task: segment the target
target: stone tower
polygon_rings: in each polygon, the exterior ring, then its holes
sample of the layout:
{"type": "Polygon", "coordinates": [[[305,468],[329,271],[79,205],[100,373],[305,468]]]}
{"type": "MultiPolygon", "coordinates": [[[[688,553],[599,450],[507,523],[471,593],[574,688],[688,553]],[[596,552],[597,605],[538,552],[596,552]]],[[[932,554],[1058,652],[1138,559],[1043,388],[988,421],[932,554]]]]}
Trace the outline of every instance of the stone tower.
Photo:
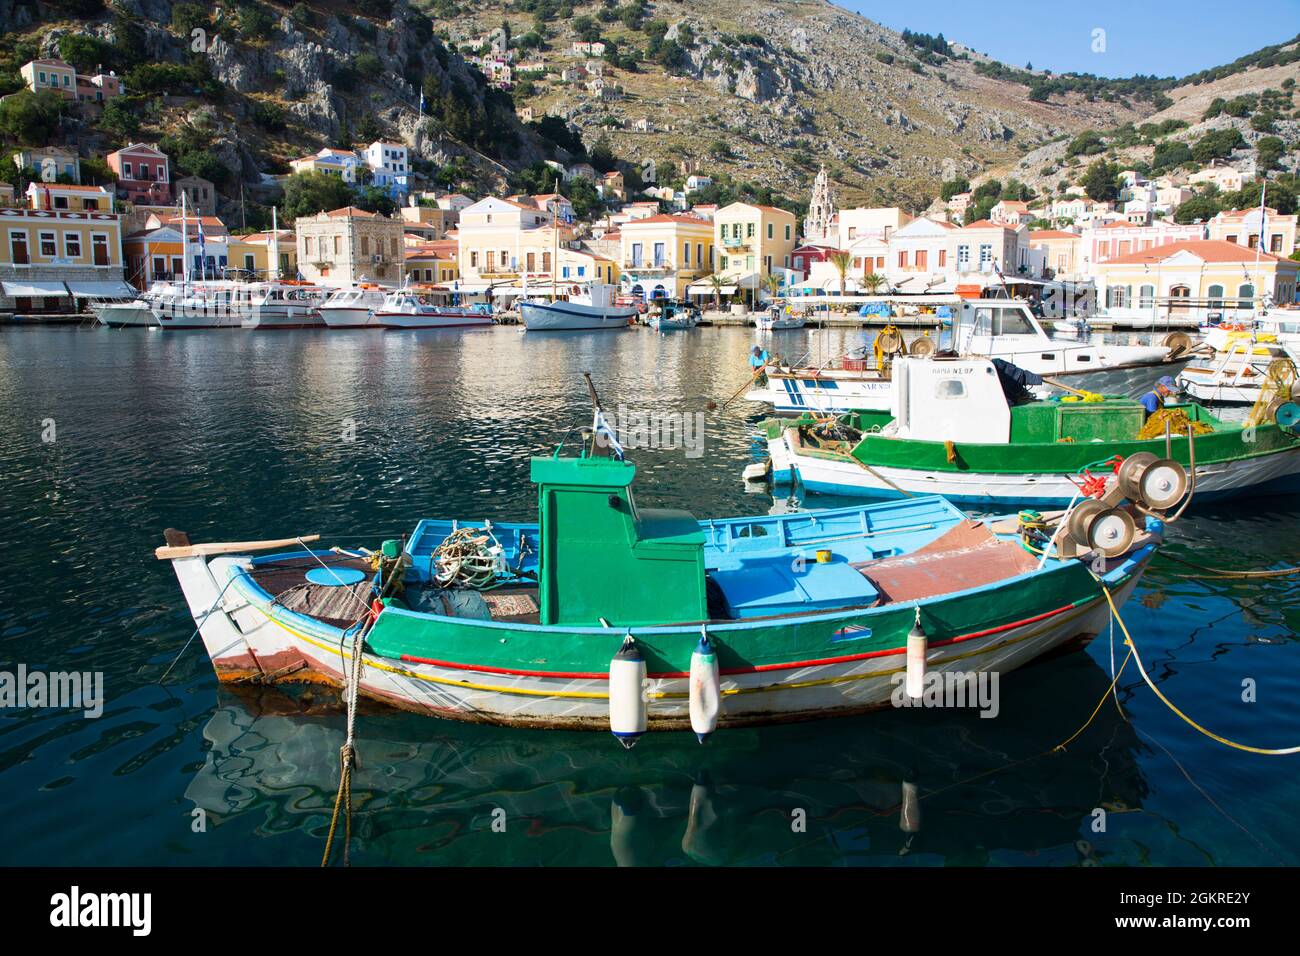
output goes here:
{"type": "Polygon", "coordinates": [[[831,240],[832,223],[835,213],[835,208],[825,167],[821,166],[815,180],[810,203],[804,226],[804,241],[808,243],[822,243],[831,240]]]}

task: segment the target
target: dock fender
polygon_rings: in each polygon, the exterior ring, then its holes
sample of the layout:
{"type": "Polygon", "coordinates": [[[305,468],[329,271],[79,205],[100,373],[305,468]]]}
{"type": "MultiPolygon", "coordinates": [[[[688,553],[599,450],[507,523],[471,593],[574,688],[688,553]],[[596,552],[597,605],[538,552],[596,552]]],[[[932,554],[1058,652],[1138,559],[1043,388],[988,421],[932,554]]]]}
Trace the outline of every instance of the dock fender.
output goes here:
{"type": "Polygon", "coordinates": [[[720,677],[717,656],[708,636],[706,627],[702,627],[700,638],[691,656],[689,683],[689,714],[692,728],[701,744],[705,742],[710,734],[716,729],[720,710],[720,677]]]}
{"type": "Polygon", "coordinates": [[[630,749],[645,731],[647,724],[647,706],[644,689],[647,676],[646,662],[638,647],[635,638],[628,632],[619,650],[609,663],[609,712],[610,730],[626,749],[630,749]]]}

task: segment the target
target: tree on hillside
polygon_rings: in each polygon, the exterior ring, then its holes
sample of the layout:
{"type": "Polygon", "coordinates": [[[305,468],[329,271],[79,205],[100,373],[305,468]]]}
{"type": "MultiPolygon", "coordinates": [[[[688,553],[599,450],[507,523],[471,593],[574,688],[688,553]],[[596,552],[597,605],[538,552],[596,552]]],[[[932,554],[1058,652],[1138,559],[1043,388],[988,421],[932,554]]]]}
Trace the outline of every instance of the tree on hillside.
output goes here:
{"type": "Polygon", "coordinates": [[[340,178],[321,172],[297,173],[289,177],[284,186],[284,201],[281,209],[289,220],[356,204],[357,198],[350,186],[340,178]]]}
{"type": "Polygon", "coordinates": [[[1109,163],[1104,160],[1098,160],[1089,166],[1082,181],[1082,185],[1088,198],[1098,202],[1115,201],[1118,197],[1120,189],[1118,176],[1120,171],[1117,164],[1109,163]]]}
{"type": "Polygon", "coordinates": [[[969,180],[963,177],[957,177],[951,180],[944,181],[941,186],[940,195],[945,202],[950,200],[957,194],[968,192],[970,188],[969,180]]]}
{"type": "Polygon", "coordinates": [[[29,90],[23,90],[6,98],[0,105],[0,133],[6,134],[21,143],[38,144],[51,142],[58,130],[60,119],[66,107],[66,101],[56,92],[47,89],[35,94],[29,90]]]}
{"type": "Polygon", "coordinates": [[[1196,195],[1184,202],[1175,210],[1174,217],[1175,221],[1180,224],[1188,224],[1198,221],[1207,221],[1220,211],[1220,205],[1215,197],[1207,195],[1196,195]]]}

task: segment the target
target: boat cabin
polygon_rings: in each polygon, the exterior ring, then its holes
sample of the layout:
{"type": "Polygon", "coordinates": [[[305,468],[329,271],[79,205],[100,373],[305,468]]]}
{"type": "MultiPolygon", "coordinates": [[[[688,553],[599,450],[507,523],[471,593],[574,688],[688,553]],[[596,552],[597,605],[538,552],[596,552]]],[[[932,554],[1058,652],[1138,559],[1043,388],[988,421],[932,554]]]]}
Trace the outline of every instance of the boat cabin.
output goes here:
{"type": "Polygon", "coordinates": [[[1053,341],[1033,314],[1025,301],[1014,299],[980,299],[964,301],[953,325],[954,347],[961,354],[994,354],[995,341],[1000,351],[1005,351],[1009,344],[1033,345],[1037,343],[1047,348],[1057,348],[1061,344],[1053,341]]]}
{"type": "Polygon", "coordinates": [[[1011,407],[1002,389],[996,369],[990,359],[903,358],[893,364],[892,419],[880,431],[888,437],[925,441],[993,444],[1072,441],[1079,442],[1132,440],[1142,427],[1146,417],[1140,404],[1128,398],[1105,398],[1100,401],[1073,400],[1072,396],[1032,402],[1011,407]]]}

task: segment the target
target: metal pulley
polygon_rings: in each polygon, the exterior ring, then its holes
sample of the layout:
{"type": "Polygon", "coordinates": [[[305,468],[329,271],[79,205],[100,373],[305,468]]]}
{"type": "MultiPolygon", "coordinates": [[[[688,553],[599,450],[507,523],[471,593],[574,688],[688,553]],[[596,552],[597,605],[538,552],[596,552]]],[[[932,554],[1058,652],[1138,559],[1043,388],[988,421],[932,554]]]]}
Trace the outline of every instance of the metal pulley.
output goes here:
{"type": "Polygon", "coordinates": [[[1087,499],[1079,502],[1071,512],[1068,520],[1067,529],[1070,536],[1079,547],[1098,552],[1107,557],[1114,557],[1125,553],[1131,546],[1136,534],[1136,524],[1126,510],[1110,507],[1097,499],[1087,499]]]}
{"type": "Polygon", "coordinates": [[[908,351],[911,356],[926,357],[933,355],[936,350],[936,345],[934,340],[927,336],[923,336],[913,341],[908,351]]]}
{"type": "Polygon", "coordinates": [[[1127,498],[1152,509],[1161,510],[1171,507],[1181,500],[1187,489],[1188,481],[1185,469],[1176,461],[1166,458],[1158,458],[1151,452],[1140,452],[1129,456],[1121,464],[1116,476],[1119,489],[1127,498]]]}

